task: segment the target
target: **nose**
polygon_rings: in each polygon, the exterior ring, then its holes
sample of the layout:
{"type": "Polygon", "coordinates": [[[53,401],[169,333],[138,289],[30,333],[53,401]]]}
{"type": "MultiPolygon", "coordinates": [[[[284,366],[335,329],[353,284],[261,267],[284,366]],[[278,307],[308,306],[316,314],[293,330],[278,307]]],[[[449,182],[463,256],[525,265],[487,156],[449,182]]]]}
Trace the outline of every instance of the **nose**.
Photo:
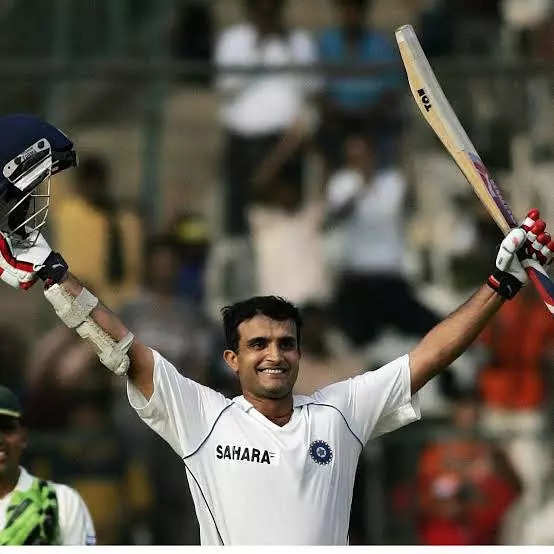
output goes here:
{"type": "Polygon", "coordinates": [[[268,346],[266,355],[266,359],[270,360],[271,361],[278,362],[282,360],[282,354],[281,350],[276,342],[271,342],[268,346]]]}

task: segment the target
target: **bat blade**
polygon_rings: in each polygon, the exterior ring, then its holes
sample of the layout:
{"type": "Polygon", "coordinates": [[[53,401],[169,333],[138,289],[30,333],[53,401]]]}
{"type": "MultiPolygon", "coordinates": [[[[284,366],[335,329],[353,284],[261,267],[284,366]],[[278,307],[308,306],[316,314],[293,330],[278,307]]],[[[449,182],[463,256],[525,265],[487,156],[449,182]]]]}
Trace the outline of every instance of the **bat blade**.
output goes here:
{"type": "MultiPolygon", "coordinates": [[[[414,99],[424,117],[452,157],[493,219],[505,235],[518,224],[510,208],[504,199],[498,186],[491,176],[453,110],[440,86],[411,25],[405,25],[398,28],[395,35],[414,99]]],[[[554,314],[554,285],[540,265],[535,263],[533,266],[526,266],[526,270],[550,312],[554,314]]]]}

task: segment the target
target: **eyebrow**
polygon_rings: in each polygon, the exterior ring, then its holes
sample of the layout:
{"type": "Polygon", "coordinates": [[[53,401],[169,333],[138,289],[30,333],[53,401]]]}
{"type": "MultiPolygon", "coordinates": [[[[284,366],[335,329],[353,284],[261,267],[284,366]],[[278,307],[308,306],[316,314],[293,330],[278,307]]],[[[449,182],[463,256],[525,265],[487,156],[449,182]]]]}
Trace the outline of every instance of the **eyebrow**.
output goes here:
{"type": "MultiPolygon", "coordinates": [[[[266,341],[270,340],[269,337],[265,336],[257,336],[252,338],[247,341],[247,345],[250,345],[255,343],[259,341],[266,341]]],[[[287,340],[291,340],[296,341],[296,337],[293,335],[286,335],[281,337],[280,337],[276,340],[280,341],[287,340]]]]}
{"type": "Polygon", "coordinates": [[[264,336],[257,336],[248,340],[247,343],[249,345],[253,344],[259,341],[265,341],[269,340],[268,337],[264,336]]]}

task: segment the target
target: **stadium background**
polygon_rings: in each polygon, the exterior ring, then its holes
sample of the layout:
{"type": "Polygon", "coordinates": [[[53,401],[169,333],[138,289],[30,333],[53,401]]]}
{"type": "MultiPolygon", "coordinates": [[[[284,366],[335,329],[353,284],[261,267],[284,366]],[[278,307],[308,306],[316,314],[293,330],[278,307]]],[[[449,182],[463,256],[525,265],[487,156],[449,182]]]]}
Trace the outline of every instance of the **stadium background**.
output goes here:
{"type": "MultiPolygon", "coordinates": [[[[184,373],[234,395],[236,386],[217,358],[222,343],[217,328],[218,309],[228,302],[260,290],[259,271],[270,271],[287,251],[264,256],[257,227],[238,237],[225,226],[224,130],[220,118],[221,99],[216,86],[219,68],[212,62],[217,38],[227,27],[245,21],[245,3],[239,0],[117,0],[0,1],[0,113],[33,112],[64,129],[76,144],[84,170],[55,178],[48,235],[54,247],[60,248],[77,274],[157,346],[178,357],[184,373]],[[80,193],[77,181],[87,187],[106,191],[89,196],[80,193]]],[[[552,329],[541,306],[531,294],[509,312],[450,372],[422,395],[425,421],[373,442],[364,451],[352,513],[351,539],[354,544],[408,544],[435,540],[464,542],[482,524],[481,542],[540,543],[553,536],[544,524],[553,510],[552,451],[552,329]],[[470,433],[453,416],[477,404],[481,420],[470,433]],[[520,322],[530,321],[541,345],[520,337],[520,322]],[[443,445],[457,444],[457,451],[441,459],[443,445]],[[503,366],[502,351],[509,352],[511,367],[503,366]]],[[[83,494],[93,513],[100,543],[195,543],[196,531],[178,458],[134,420],[125,404],[124,391],[56,321],[41,298],[40,286],[26,294],[1,288],[0,379],[21,395],[32,434],[26,464],[40,476],[72,484],[83,494]]],[[[415,25],[449,98],[485,162],[494,171],[518,217],[527,207],[540,205],[547,220],[554,223],[554,112],[552,103],[553,15],[547,3],[512,0],[479,2],[416,0],[373,0],[367,10],[366,23],[392,40],[394,27],[408,22],[415,25]]],[[[419,301],[444,316],[486,277],[500,236],[460,175],[416,111],[402,74],[391,109],[398,128],[388,162],[403,174],[408,185],[402,215],[406,244],[405,273],[419,301]]],[[[320,100],[332,75],[377,79],[400,72],[399,59],[379,65],[348,60],[332,67],[320,60],[310,68],[286,68],[321,83],[309,100],[310,140],[303,156],[302,207],[325,204],[327,179],[332,172],[318,141],[325,126],[320,100]]],[[[332,360],[344,376],[358,360],[369,369],[406,351],[415,339],[387,329],[367,343],[350,348],[321,298],[299,298],[310,316],[310,332],[325,330],[331,344],[344,343],[329,356],[314,351],[310,372],[332,360]]],[[[338,26],[338,4],[331,0],[288,1],[284,14],[288,27],[305,29],[317,41],[324,29],[338,26]]],[[[336,268],[322,265],[332,296],[336,268]]],[[[303,281],[302,267],[297,268],[297,281],[303,281]]],[[[265,198],[264,209],[276,208],[265,198]]]]}

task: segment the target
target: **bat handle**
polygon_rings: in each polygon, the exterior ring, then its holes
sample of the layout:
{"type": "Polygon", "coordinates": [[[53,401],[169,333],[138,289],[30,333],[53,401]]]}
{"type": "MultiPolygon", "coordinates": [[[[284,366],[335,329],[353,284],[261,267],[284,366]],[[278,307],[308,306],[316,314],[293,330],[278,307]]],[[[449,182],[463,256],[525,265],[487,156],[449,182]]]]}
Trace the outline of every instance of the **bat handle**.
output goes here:
{"type": "Polygon", "coordinates": [[[541,297],[552,316],[554,316],[554,284],[550,279],[543,267],[534,260],[530,259],[523,259],[522,263],[530,280],[533,284],[541,297]]]}

